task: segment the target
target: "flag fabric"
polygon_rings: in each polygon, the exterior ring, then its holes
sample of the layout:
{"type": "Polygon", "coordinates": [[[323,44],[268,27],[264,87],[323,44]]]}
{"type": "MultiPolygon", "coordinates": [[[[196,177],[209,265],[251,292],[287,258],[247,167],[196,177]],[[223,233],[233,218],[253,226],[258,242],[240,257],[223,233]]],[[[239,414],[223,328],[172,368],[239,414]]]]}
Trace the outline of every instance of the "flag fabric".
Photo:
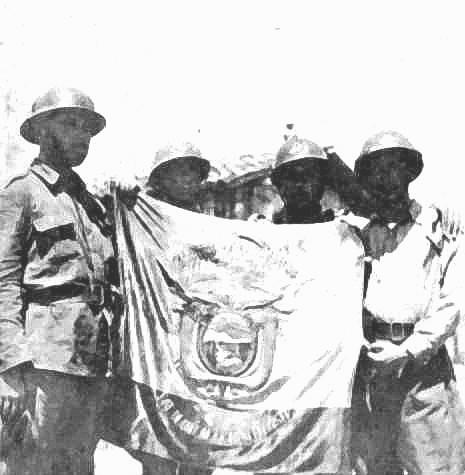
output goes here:
{"type": "Polygon", "coordinates": [[[116,232],[125,309],[119,326],[120,348],[118,371],[138,383],[136,397],[140,406],[132,428],[145,425],[145,430],[136,430],[128,444],[133,448],[202,467],[224,467],[262,473],[343,473],[347,458],[352,383],[362,338],[363,249],[355,232],[341,218],[329,223],[304,225],[275,225],[271,223],[230,220],[193,213],[161,202],[141,193],[132,209],[116,202],[116,232]]]}

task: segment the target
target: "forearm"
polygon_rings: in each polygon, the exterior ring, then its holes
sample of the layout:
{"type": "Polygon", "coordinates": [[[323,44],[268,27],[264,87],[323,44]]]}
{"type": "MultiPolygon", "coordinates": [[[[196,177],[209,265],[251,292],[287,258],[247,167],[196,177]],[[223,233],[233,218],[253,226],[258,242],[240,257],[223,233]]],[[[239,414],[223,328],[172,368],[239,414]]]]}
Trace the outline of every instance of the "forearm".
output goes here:
{"type": "Polygon", "coordinates": [[[415,358],[423,358],[427,359],[436,352],[439,347],[444,344],[447,339],[455,334],[456,329],[459,322],[461,313],[459,306],[455,303],[452,295],[442,295],[439,300],[439,304],[432,314],[421,320],[416,324],[414,333],[402,344],[404,349],[415,358]]]}

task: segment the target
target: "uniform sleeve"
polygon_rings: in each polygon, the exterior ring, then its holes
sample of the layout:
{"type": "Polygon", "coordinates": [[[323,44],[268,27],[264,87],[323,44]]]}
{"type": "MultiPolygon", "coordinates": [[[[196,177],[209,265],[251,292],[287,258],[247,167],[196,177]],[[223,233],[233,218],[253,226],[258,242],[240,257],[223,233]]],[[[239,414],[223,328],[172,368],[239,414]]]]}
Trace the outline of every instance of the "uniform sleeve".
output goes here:
{"type": "Polygon", "coordinates": [[[442,272],[439,293],[433,301],[428,315],[416,324],[414,333],[403,344],[406,350],[415,357],[428,359],[449,337],[454,335],[463,309],[464,290],[463,277],[465,270],[465,254],[463,232],[456,229],[453,235],[446,230],[444,247],[441,254],[442,264],[442,272]]]}
{"type": "Polygon", "coordinates": [[[15,182],[0,192],[0,330],[0,371],[3,371],[23,362],[28,361],[26,344],[24,334],[23,300],[21,295],[24,262],[26,255],[26,244],[30,233],[31,225],[27,217],[28,201],[28,195],[21,183],[15,182]]]}

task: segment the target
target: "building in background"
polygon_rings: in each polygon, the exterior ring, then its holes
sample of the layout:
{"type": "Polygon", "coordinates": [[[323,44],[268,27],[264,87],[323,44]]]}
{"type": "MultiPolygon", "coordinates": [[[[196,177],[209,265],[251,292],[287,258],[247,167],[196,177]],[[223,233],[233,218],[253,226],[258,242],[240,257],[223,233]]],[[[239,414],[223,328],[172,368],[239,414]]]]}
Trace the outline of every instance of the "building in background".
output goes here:
{"type": "Polygon", "coordinates": [[[274,154],[264,154],[258,157],[250,155],[242,155],[236,163],[225,165],[215,169],[220,178],[215,181],[210,181],[205,185],[200,198],[201,210],[207,214],[230,219],[247,219],[254,214],[261,215],[271,220],[274,213],[280,209],[283,204],[275,187],[271,184],[270,175],[272,164],[274,160],[274,154]]]}

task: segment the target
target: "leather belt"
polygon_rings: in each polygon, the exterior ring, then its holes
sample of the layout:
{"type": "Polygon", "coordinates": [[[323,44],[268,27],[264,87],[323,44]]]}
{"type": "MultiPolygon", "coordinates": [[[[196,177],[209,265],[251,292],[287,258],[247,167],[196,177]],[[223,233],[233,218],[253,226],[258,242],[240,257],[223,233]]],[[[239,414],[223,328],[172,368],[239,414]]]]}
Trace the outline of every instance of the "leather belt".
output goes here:
{"type": "Polygon", "coordinates": [[[25,293],[25,298],[28,303],[35,303],[45,306],[58,301],[79,297],[81,297],[82,301],[98,307],[104,307],[108,301],[109,291],[105,286],[97,285],[91,290],[89,286],[76,283],[69,283],[56,286],[52,286],[39,289],[27,289],[25,293]]]}
{"type": "Polygon", "coordinates": [[[383,339],[390,340],[394,342],[401,342],[413,334],[415,325],[412,323],[404,323],[396,322],[390,323],[374,320],[372,323],[372,327],[375,338],[379,339],[383,339]]]}

